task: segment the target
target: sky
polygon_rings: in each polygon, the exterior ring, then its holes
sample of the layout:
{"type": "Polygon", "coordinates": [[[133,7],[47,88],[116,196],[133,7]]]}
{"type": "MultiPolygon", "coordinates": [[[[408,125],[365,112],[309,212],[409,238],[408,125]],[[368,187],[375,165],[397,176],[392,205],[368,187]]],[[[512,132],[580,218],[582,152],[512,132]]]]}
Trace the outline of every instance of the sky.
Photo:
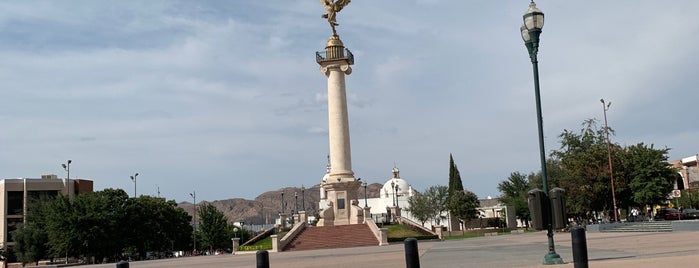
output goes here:
{"type": "MultiPolygon", "coordinates": [[[[137,195],[158,195],[179,201],[193,201],[190,194],[196,192],[197,201],[255,197],[265,191],[318,184],[325,173],[328,152],[327,81],[315,60],[315,51],[322,51],[331,33],[320,1],[275,0],[267,1],[126,1],[0,1],[0,178],[37,178],[44,174],[67,175],[61,165],[72,159],[70,177],[94,180],[94,189],[121,188],[133,195],[134,182],[129,177],[137,173],[137,195]]],[[[540,169],[532,66],[519,31],[528,1],[354,0],[337,15],[338,34],[356,58],[352,73],[346,79],[354,176],[370,183],[385,183],[395,164],[406,181],[419,191],[434,185],[448,185],[449,154],[453,154],[465,187],[482,198],[498,196],[497,185],[513,172],[533,173],[540,169]]],[[[697,114],[699,74],[699,1],[564,1],[542,0],[535,3],[546,15],[538,56],[546,152],[560,148],[558,136],[565,129],[578,131],[584,120],[593,118],[604,124],[602,98],[612,103],[607,113],[612,142],[627,146],[642,142],[669,150],[670,161],[699,153],[697,114]]]]}

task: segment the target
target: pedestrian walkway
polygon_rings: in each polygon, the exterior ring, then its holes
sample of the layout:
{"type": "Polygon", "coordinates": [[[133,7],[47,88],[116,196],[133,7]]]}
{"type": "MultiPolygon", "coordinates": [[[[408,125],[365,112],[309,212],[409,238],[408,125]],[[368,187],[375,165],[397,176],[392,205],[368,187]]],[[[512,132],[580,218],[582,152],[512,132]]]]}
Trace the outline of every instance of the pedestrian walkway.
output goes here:
{"type": "MultiPolygon", "coordinates": [[[[556,233],[554,237],[557,252],[567,264],[559,265],[542,265],[543,258],[547,251],[547,241],[546,232],[526,233],[443,241],[422,241],[418,243],[421,267],[485,267],[489,268],[508,267],[574,267],[573,263],[570,233],[556,233]]],[[[588,258],[590,267],[699,267],[699,231],[636,233],[587,233],[588,258]]],[[[270,268],[370,267],[393,268],[406,267],[404,247],[402,242],[385,246],[376,246],[274,253],[269,254],[270,268]]],[[[256,254],[251,254],[205,256],[134,262],[130,263],[130,268],[183,267],[201,268],[222,267],[256,267],[256,254]]],[[[98,268],[115,267],[115,264],[88,266],[98,268]]]]}

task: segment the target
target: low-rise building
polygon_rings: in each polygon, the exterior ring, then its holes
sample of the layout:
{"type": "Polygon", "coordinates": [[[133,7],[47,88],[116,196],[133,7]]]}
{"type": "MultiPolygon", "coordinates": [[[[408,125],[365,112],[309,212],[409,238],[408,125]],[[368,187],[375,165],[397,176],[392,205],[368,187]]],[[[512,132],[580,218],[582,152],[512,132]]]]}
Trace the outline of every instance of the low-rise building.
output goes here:
{"type": "Polygon", "coordinates": [[[29,204],[35,200],[45,200],[55,198],[59,193],[70,198],[78,194],[89,193],[93,192],[93,181],[82,179],[60,179],[55,175],[42,175],[41,178],[22,178],[4,179],[0,180],[0,218],[2,221],[0,224],[0,247],[5,248],[6,246],[14,244],[11,234],[17,228],[18,224],[26,222],[26,213],[29,204]]]}

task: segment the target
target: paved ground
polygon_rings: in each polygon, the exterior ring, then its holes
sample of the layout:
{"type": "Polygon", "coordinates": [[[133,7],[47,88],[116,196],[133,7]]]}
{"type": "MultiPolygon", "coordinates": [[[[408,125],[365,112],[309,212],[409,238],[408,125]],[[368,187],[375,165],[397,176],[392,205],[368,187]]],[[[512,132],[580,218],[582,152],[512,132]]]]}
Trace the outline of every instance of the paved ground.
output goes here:
{"type": "MultiPolygon", "coordinates": [[[[587,233],[589,267],[699,267],[699,230],[685,232],[651,233],[587,233]]],[[[459,240],[419,242],[418,246],[419,250],[421,267],[485,267],[489,268],[506,267],[552,267],[540,264],[547,251],[546,232],[531,233],[484,237],[459,240]]],[[[383,246],[273,253],[269,253],[270,268],[357,267],[374,267],[391,268],[406,267],[404,247],[402,243],[383,246]]],[[[256,256],[253,252],[244,254],[192,257],[130,263],[130,268],[173,267],[256,267],[256,256]]],[[[557,233],[554,237],[557,251],[566,263],[555,267],[574,267],[572,254],[570,233],[557,233]]],[[[93,265],[87,267],[115,267],[115,263],[106,265],[93,265]]]]}

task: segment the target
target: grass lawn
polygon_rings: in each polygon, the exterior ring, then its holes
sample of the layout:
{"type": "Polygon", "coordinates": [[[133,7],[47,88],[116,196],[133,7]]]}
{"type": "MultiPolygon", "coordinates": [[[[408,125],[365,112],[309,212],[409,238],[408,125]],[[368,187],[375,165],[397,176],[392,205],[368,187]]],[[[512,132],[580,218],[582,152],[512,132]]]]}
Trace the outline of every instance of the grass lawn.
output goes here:
{"type": "MultiPolygon", "coordinates": [[[[253,244],[253,245],[237,247],[239,248],[236,250],[243,251],[248,251],[267,250],[271,250],[272,248],[272,240],[271,236],[269,236],[253,244]]],[[[276,235],[278,235],[278,237],[282,238],[288,232],[282,232],[276,235]]]]}
{"type": "Polygon", "coordinates": [[[405,238],[410,237],[420,236],[424,235],[420,233],[412,230],[405,226],[398,224],[393,224],[383,226],[388,228],[388,238],[405,238]]]}

